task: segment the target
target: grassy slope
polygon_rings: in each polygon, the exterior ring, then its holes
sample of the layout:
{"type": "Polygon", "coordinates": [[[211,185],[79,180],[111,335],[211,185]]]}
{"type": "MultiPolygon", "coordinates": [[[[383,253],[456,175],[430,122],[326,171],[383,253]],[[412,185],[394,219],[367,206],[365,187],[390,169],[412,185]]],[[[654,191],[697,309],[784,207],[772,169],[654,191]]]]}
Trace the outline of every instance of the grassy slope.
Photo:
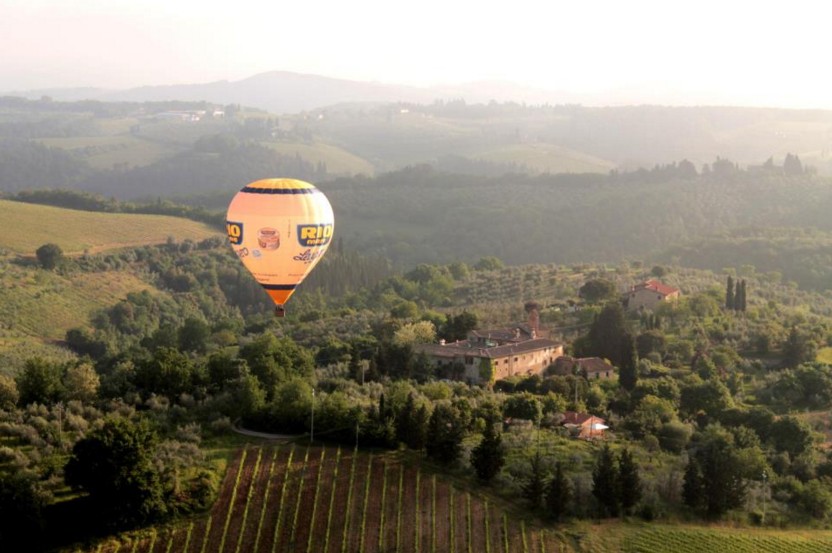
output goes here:
{"type": "Polygon", "coordinates": [[[480,160],[499,163],[514,163],[528,168],[533,171],[554,173],[605,173],[616,167],[613,163],[596,157],[553,144],[537,142],[533,143],[509,144],[494,148],[484,150],[471,156],[480,160]]]}
{"type": "Polygon", "coordinates": [[[83,157],[93,168],[103,170],[112,169],[115,165],[122,164],[131,167],[139,167],[149,165],[176,153],[176,150],[159,143],[128,135],[58,138],[48,138],[39,140],[44,145],[73,152],[83,157]]]}
{"type": "Polygon", "coordinates": [[[64,338],[67,330],[88,324],[90,314],[96,310],[111,306],[130,292],[154,289],[138,276],[125,271],[113,271],[64,276],[30,266],[21,266],[8,258],[0,258],[0,372],[14,372],[21,367],[24,360],[36,356],[59,360],[69,359],[72,355],[64,349],[57,346],[55,342],[64,338]]]}
{"type": "Polygon", "coordinates": [[[204,224],[180,218],[165,216],[86,212],[53,207],[0,200],[0,211],[3,215],[3,224],[0,228],[0,247],[19,254],[32,255],[38,247],[46,243],[57,243],[66,254],[81,254],[84,250],[99,251],[121,247],[163,243],[172,235],[179,241],[187,239],[200,240],[214,235],[218,232],[204,224]]]}
{"type": "Polygon", "coordinates": [[[282,154],[291,156],[298,155],[305,160],[312,163],[322,162],[326,164],[328,173],[333,175],[348,174],[346,175],[363,174],[371,175],[375,173],[375,168],[370,162],[343,149],[333,145],[317,142],[308,144],[299,142],[265,142],[261,144],[282,154]]]}
{"type": "Polygon", "coordinates": [[[24,359],[36,355],[57,359],[68,359],[69,353],[55,345],[55,341],[63,339],[68,329],[88,324],[90,312],[113,305],[130,292],[154,289],[142,276],[125,271],[112,271],[64,276],[54,272],[41,270],[33,265],[21,264],[9,253],[32,255],[39,246],[48,242],[57,243],[67,254],[80,253],[85,249],[100,251],[123,246],[162,243],[171,235],[182,241],[187,238],[199,240],[217,233],[204,224],[184,219],[164,216],[99,213],[78,211],[45,206],[0,200],[0,211],[4,217],[4,225],[0,230],[0,250],[6,250],[7,256],[0,255],[0,371],[13,372],[20,367],[24,359]]]}

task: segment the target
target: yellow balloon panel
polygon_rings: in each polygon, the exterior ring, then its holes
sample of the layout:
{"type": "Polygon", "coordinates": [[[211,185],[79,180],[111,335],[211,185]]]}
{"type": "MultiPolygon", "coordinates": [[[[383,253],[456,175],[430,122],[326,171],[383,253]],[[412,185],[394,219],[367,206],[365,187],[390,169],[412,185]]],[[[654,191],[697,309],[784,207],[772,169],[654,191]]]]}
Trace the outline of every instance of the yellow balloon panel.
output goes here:
{"type": "Polygon", "coordinates": [[[320,260],[332,241],[334,229],[334,218],[332,209],[325,195],[311,184],[293,179],[266,179],[251,183],[238,192],[232,200],[227,213],[227,231],[229,240],[235,252],[257,281],[265,288],[276,304],[281,305],[287,301],[298,285],[320,260]]]}

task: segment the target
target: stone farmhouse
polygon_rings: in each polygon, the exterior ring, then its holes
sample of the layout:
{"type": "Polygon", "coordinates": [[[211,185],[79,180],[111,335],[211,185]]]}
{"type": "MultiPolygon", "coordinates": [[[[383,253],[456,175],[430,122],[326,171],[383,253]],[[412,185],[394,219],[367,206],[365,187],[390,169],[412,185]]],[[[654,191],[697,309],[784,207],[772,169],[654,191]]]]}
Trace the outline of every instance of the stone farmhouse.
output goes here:
{"type": "Polygon", "coordinates": [[[522,323],[505,328],[471,331],[465,340],[448,343],[441,341],[437,344],[422,344],[416,346],[416,351],[425,354],[438,369],[456,367],[457,376],[468,383],[489,385],[498,380],[517,375],[525,376],[540,374],[559,357],[563,355],[563,344],[548,338],[546,332],[539,330],[537,312],[533,311],[530,315],[529,323],[522,323]]]}
{"type": "Polygon", "coordinates": [[[656,308],[661,302],[668,301],[674,301],[680,297],[680,290],[674,287],[664,284],[654,278],[641,283],[633,286],[629,291],[625,293],[624,300],[626,308],[633,311],[642,310],[651,310],[656,308]]]}

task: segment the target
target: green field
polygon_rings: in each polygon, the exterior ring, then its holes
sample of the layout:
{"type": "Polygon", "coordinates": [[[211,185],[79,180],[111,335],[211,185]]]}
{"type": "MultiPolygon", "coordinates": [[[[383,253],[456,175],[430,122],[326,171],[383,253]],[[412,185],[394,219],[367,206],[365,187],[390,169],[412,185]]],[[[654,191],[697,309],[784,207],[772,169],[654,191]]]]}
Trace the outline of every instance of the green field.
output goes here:
{"type": "Polygon", "coordinates": [[[165,243],[170,236],[179,242],[186,239],[200,240],[216,235],[217,231],[204,224],[181,218],[167,216],[107,213],[79,211],[47,206],[0,200],[0,211],[3,215],[3,224],[0,228],[0,247],[18,254],[33,255],[37,248],[46,243],[55,243],[67,254],[80,254],[85,251],[94,252],[123,247],[165,243]]]}
{"type": "Polygon", "coordinates": [[[615,164],[599,158],[552,144],[542,143],[527,143],[506,145],[498,148],[483,151],[470,157],[481,160],[497,163],[515,163],[536,172],[563,173],[606,173],[615,168],[615,164]]]}
{"type": "Polygon", "coordinates": [[[173,154],[178,150],[156,142],[128,135],[110,136],[53,138],[40,139],[40,142],[47,146],[73,152],[87,161],[93,168],[102,170],[111,169],[117,166],[128,167],[139,167],[149,165],[173,154]]]}
{"type": "Polygon", "coordinates": [[[264,142],[261,144],[284,155],[293,156],[298,155],[306,161],[314,164],[321,163],[326,163],[328,175],[349,175],[362,174],[373,175],[375,171],[374,165],[362,158],[333,145],[318,142],[309,144],[298,142],[264,142]]]}

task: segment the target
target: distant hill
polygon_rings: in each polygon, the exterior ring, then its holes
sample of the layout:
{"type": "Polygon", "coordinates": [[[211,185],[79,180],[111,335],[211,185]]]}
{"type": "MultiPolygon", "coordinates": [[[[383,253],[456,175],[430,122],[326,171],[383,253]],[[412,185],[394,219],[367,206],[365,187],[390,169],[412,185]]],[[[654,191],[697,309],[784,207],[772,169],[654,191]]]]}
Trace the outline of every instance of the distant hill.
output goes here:
{"type": "Polygon", "coordinates": [[[490,101],[515,101],[535,104],[580,102],[580,97],[519,85],[505,81],[486,81],[439,87],[420,87],[343,79],[284,71],[270,71],[237,81],[221,81],[180,85],[145,86],[118,91],[92,88],[44,89],[25,91],[15,91],[8,94],[35,99],[47,96],[56,100],[73,101],[84,99],[118,102],[128,101],[134,102],[179,100],[183,101],[200,100],[224,104],[240,104],[263,109],[276,114],[295,113],[342,103],[360,102],[373,103],[407,102],[418,103],[430,103],[438,99],[464,99],[470,103],[486,103],[490,101]]]}
{"type": "MultiPolygon", "coordinates": [[[[245,139],[331,145],[346,152],[351,159],[316,150],[307,161],[330,163],[332,175],[388,171],[414,164],[433,163],[450,155],[495,165],[515,165],[518,171],[574,172],[628,170],[687,159],[700,167],[719,156],[746,166],[763,164],[770,156],[778,165],[790,152],[822,174],[832,174],[832,111],[724,106],[625,105],[597,107],[601,100],[495,81],[427,88],[340,79],[274,70],[237,81],[167,86],[149,86],[120,91],[87,89],[43,90],[20,94],[39,100],[28,103],[0,98],[9,112],[0,123],[0,137],[51,139],[46,143],[81,154],[95,168],[142,166],[188,148],[202,135],[230,131],[245,139]],[[244,112],[194,123],[157,118],[160,111],[217,108],[232,104],[242,106],[244,112]],[[85,92],[99,102],[62,103],[56,100],[80,98],[85,92]],[[257,118],[274,121],[256,133],[257,118]],[[38,99],[50,95],[52,101],[38,99]]],[[[310,152],[309,148],[294,149],[304,159],[310,152]]],[[[486,173],[483,167],[470,172],[486,173]]]]}

